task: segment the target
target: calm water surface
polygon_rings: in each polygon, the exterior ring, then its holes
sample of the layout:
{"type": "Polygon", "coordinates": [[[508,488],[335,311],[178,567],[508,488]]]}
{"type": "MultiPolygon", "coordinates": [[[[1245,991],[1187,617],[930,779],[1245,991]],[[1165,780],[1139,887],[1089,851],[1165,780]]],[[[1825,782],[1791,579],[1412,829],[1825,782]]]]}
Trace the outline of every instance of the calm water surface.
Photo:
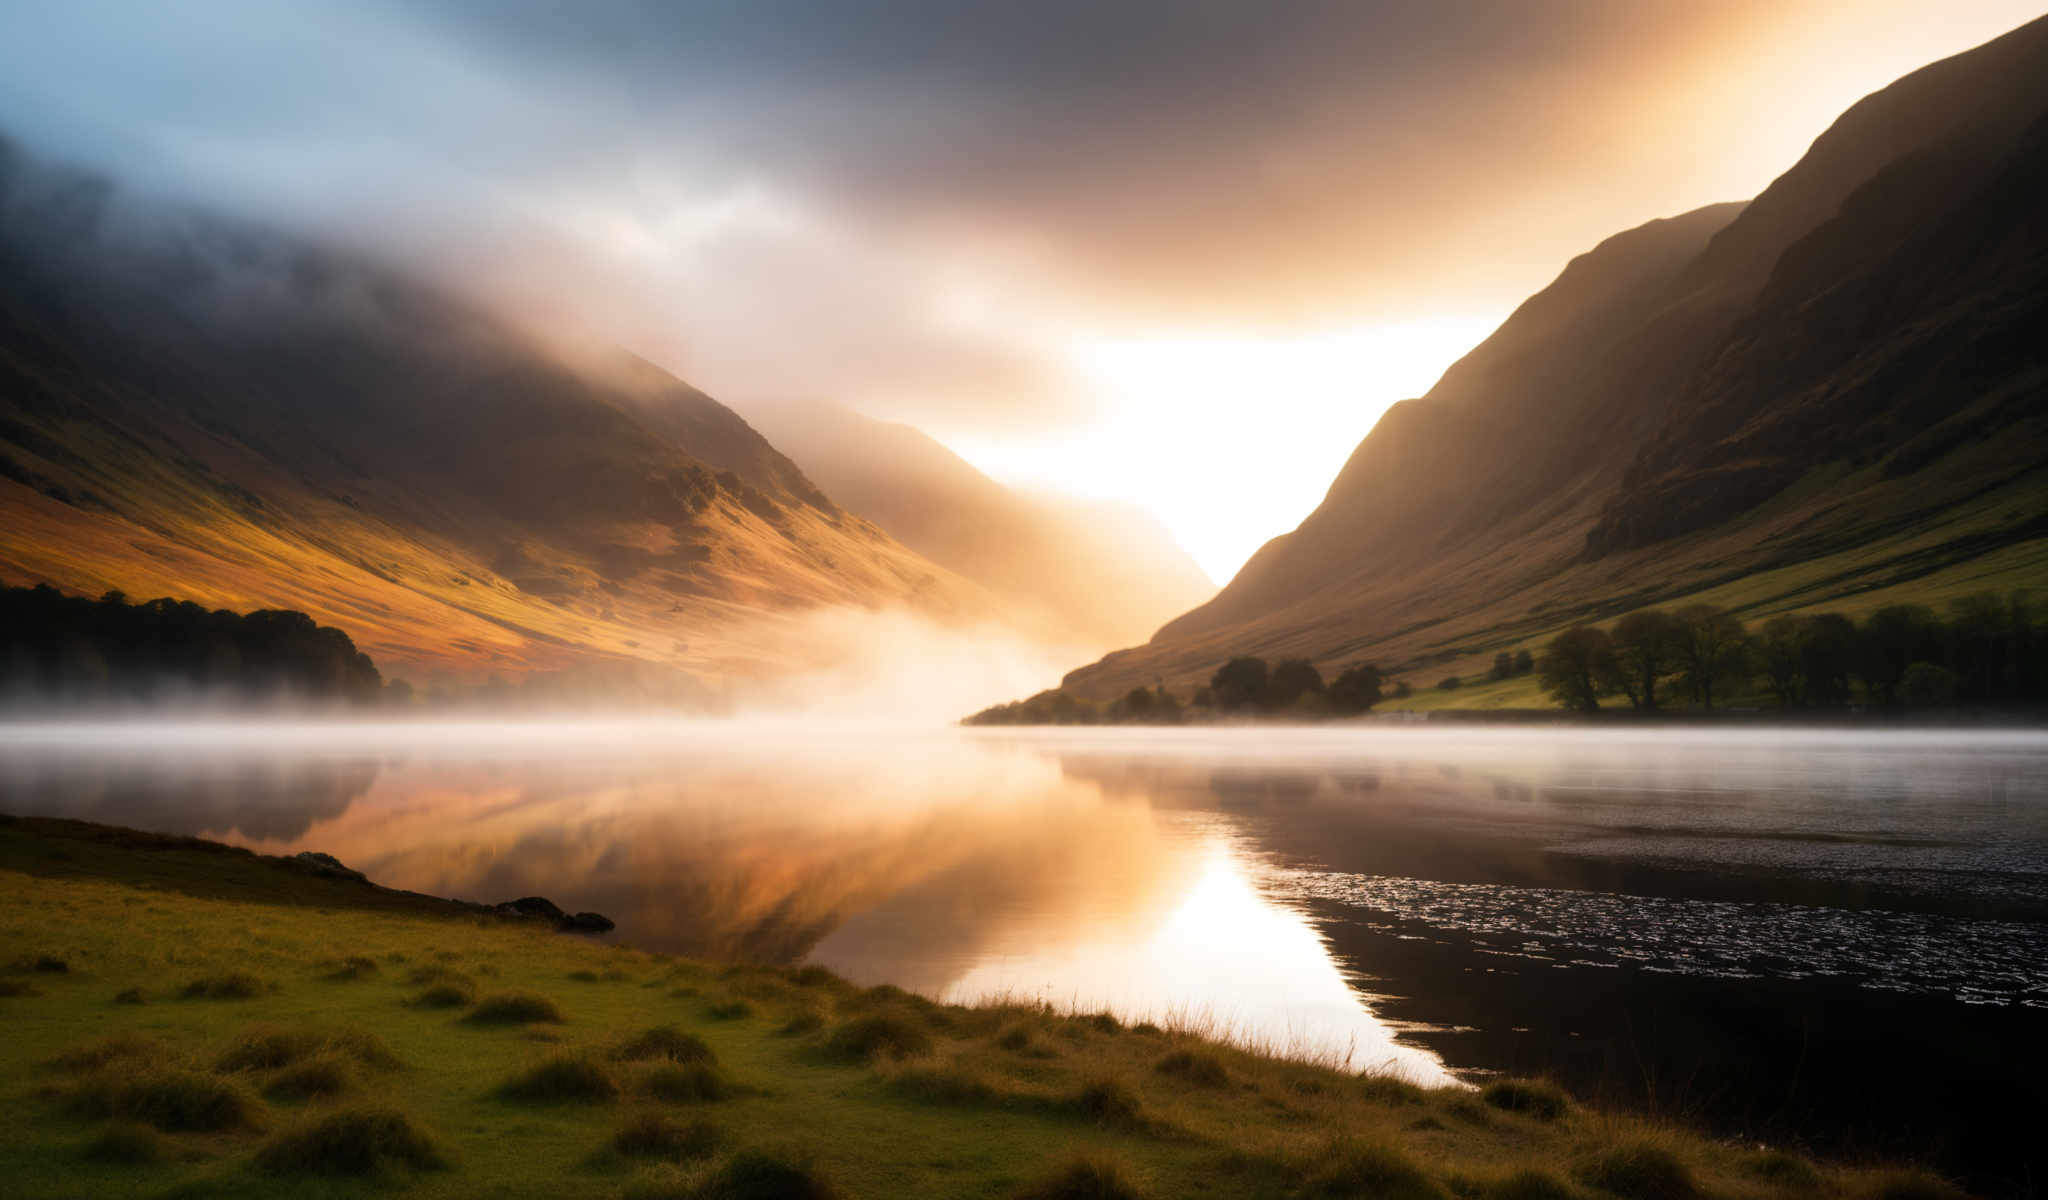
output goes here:
{"type": "Polygon", "coordinates": [[[1198,1021],[1244,1039],[1434,1081],[1498,1070],[1552,1073],[1582,1090],[1677,1109],[1748,1134],[1923,1150],[1998,1180],[2034,1168],[1991,1142],[1995,1107],[2044,1104],[2037,1053],[2048,1031],[2048,737],[2037,733],[1423,728],[975,731],[843,726],[573,722],[524,725],[16,726],[0,730],[0,808],[214,837],[270,852],[321,849],[386,885],[491,902],[532,894],[613,916],[624,939],[649,948],[778,963],[819,962],[863,983],[889,982],[952,1001],[1009,995],[1154,1021],[1198,1021]]]}

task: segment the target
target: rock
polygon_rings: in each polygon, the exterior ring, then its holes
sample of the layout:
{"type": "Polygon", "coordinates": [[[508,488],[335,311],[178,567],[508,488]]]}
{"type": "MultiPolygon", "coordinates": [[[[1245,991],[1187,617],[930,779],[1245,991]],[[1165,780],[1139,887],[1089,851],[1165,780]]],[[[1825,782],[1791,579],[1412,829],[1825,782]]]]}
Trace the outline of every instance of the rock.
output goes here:
{"type": "Polygon", "coordinates": [[[498,906],[500,910],[528,917],[540,917],[556,921],[564,920],[567,915],[555,904],[543,897],[531,896],[507,902],[498,906]]]}
{"type": "Polygon", "coordinates": [[[615,923],[605,916],[592,912],[581,912],[562,917],[557,928],[563,932],[598,934],[610,932],[615,929],[615,923]]]}
{"type": "Polygon", "coordinates": [[[366,876],[362,873],[348,868],[333,856],[319,852],[306,851],[293,855],[293,860],[314,873],[328,877],[366,881],[366,876]]]}

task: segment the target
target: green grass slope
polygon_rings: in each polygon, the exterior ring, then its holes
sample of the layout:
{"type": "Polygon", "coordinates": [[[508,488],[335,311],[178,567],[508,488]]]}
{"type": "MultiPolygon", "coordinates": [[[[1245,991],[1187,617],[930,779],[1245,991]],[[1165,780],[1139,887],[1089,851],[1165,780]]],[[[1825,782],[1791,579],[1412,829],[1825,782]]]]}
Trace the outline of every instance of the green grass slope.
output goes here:
{"type": "Polygon", "coordinates": [[[12,1194],[46,1197],[180,1196],[917,1197],[1384,1197],[1393,1200],[1652,1200],[1942,1196],[1946,1185],[1912,1172],[1818,1166],[1791,1154],[1705,1139],[1666,1125],[1583,1108],[1541,1083],[1432,1091],[1217,1045],[1198,1035],[1022,1006],[945,1007],[888,987],[860,990],[822,971],[720,966],[601,945],[199,843],[55,822],[0,823],[0,1007],[10,1034],[0,1045],[0,1173],[12,1194]]]}

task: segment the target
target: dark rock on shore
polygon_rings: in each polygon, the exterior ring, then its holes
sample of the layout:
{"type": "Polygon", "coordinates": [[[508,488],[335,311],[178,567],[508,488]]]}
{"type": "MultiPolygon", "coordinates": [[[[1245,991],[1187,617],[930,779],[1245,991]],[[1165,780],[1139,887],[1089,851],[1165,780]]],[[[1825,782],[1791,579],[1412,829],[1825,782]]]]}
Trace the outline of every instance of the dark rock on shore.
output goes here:
{"type": "Polygon", "coordinates": [[[333,856],[320,852],[306,851],[294,855],[291,860],[322,876],[367,882],[367,877],[362,873],[348,868],[333,856]]]}
{"type": "Polygon", "coordinates": [[[615,928],[615,923],[605,916],[592,912],[580,912],[562,918],[558,925],[559,930],[563,932],[598,934],[610,932],[615,928]]]}

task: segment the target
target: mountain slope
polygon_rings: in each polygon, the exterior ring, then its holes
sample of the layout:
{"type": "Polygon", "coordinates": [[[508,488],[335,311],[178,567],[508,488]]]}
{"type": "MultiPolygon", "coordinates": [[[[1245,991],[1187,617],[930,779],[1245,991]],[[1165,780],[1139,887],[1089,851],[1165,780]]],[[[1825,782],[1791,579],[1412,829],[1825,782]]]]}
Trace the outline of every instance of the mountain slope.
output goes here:
{"type": "Polygon", "coordinates": [[[381,664],[463,676],[596,664],[657,664],[702,676],[744,677],[788,667],[777,624],[819,606],[896,607],[940,619],[984,618],[999,611],[991,597],[833,505],[797,468],[729,410],[644,362],[571,363],[489,313],[366,261],[195,211],[141,202],[88,175],[41,165],[0,142],[0,513],[0,576],[82,590],[176,595],[229,606],[292,605],[348,629],[381,664]]]}
{"type": "Polygon", "coordinates": [[[836,498],[910,548],[1038,614],[1042,628],[1070,644],[1104,649],[1149,636],[1165,620],[1212,595],[1215,588],[1154,517],[1130,506],[1036,496],[1006,488],[911,426],[878,421],[825,402],[750,405],[750,416],[836,498]]]}
{"type": "Polygon", "coordinates": [[[2048,581],[2042,542],[2048,456],[2041,346],[2045,344],[2040,173],[2048,152],[2040,121],[2048,102],[2048,19],[1909,76],[1850,109],[1801,162],[1746,207],[1718,206],[1621,234],[1580,258],[1419,400],[1396,405],[1361,444],[1314,515],[1264,548],[1212,602],[1166,625],[1150,643],[1069,675],[1069,688],[1099,697],[1151,678],[1196,679],[1234,652],[1308,656],[1330,667],[1368,656],[1399,668],[1458,666],[1571,623],[1701,594],[1757,615],[1825,602],[1874,603],[1896,589],[2048,581]]]}

